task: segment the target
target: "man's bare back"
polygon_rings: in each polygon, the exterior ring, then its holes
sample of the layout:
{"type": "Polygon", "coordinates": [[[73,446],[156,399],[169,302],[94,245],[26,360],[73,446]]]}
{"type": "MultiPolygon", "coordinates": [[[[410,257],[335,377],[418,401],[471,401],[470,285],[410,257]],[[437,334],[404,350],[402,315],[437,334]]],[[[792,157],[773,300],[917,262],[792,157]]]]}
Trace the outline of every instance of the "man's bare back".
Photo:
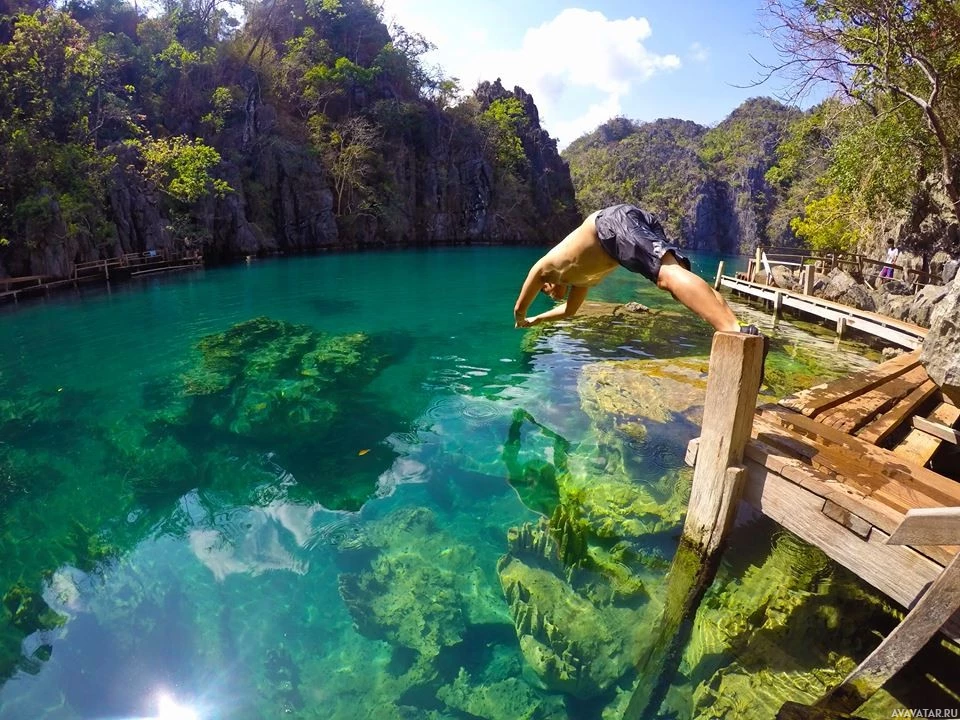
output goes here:
{"type": "Polygon", "coordinates": [[[543,282],[578,287],[593,287],[618,267],[619,263],[608,254],[599,243],[595,222],[595,211],[537,262],[543,282]]]}

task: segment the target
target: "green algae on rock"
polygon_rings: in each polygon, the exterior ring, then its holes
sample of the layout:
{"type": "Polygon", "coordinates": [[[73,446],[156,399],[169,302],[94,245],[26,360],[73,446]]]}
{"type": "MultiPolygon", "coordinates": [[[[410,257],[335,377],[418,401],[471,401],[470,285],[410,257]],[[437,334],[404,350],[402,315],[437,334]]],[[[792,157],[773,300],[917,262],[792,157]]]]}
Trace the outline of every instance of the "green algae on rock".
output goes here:
{"type": "Polygon", "coordinates": [[[454,682],[440,688],[436,696],[448,706],[469,716],[491,720],[521,720],[527,718],[541,720],[566,720],[568,716],[561,696],[544,696],[519,679],[512,678],[486,683],[477,682],[465,669],[461,668],[454,682]]]}
{"type": "MultiPolygon", "coordinates": [[[[646,309],[642,311],[631,310],[632,303],[623,304],[588,301],[582,305],[576,316],[566,320],[533,326],[526,331],[521,342],[521,349],[527,353],[535,352],[541,340],[557,332],[563,332],[591,347],[602,348],[620,347],[630,344],[642,344],[647,355],[661,357],[676,354],[677,348],[675,337],[680,334],[696,344],[702,343],[702,333],[696,327],[703,322],[690,312],[670,309],[646,309]],[[663,333],[663,327],[669,325],[671,333],[663,333]]],[[[684,354],[690,354],[692,348],[689,343],[684,345],[684,354]]],[[[709,353],[709,346],[703,346],[703,354],[709,353]]]]}
{"type": "Polygon", "coordinates": [[[509,623],[501,601],[483,579],[483,570],[477,567],[475,552],[469,547],[448,536],[438,528],[432,512],[424,508],[412,508],[397,511],[368,529],[362,537],[354,538],[341,551],[353,557],[372,556],[366,568],[358,572],[341,573],[338,579],[340,593],[359,631],[369,637],[386,640],[394,645],[407,648],[430,660],[435,659],[443,648],[453,646],[462,641],[469,625],[509,623]]]}
{"type": "Polygon", "coordinates": [[[264,442],[308,442],[319,432],[330,431],[339,413],[347,410],[350,396],[372,379],[379,368],[380,357],[373,351],[370,339],[362,333],[331,337],[305,326],[264,318],[257,318],[236,325],[224,332],[206,336],[197,345],[200,354],[197,364],[183,375],[183,393],[193,400],[188,410],[191,419],[199,416],[214,428],[264,442]]]}
{"type": "Polygon", "coordinates": [[[548,689],[565,692],[579,698],[590,698],[604,693],[633,667],[640,649],[636,629],[639,611],[648,597],[642,583],[621,574],[611,576],[594,558],[586,545],[586,527],[559,507],[553,518],[511,530],[508,536],[509,552],[499,560],[497,569],[524,657],[531,668],[548,689]]]}

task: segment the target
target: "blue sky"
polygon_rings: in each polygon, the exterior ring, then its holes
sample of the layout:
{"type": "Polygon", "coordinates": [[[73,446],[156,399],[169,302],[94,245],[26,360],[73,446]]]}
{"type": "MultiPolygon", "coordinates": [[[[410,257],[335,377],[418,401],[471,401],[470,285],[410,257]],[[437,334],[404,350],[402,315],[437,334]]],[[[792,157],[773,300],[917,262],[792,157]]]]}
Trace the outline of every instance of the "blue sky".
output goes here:
{"type": "Polygon", "coordinates": [[[760,95],[779,96],[786,90],[783,82],[770,81],[758,87],[745,87],[761,78],[762,69],[753,58],[772,64],[778,58],[761,25],[761,0],[645,0],[630,2],[619,0],[582,1],[572,4],[555,0],[382,0],[385,22],[394,20],[411,32],[420,32],[438,48],[424,59],[443,68],[447,76],[458,77],[464,90],[471,91],[479,81],[500,78],[508,90],[518,84],[533,95],[541,116],[541,124],[563,146],[617,114],[642,122],[672,116],[708,125],[716,124],[746,99],[760,95]]]}

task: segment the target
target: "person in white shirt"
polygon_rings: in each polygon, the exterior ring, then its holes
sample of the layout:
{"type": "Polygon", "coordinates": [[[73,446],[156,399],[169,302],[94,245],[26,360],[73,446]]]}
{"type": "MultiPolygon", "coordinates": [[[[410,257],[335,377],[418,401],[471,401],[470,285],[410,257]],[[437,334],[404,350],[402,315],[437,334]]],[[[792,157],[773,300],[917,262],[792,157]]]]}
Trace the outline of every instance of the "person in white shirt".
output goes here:
{"type": "Polygon", "coordinates": [[[881,271],[878,280],[882,282],[887,279],[892,279],[894,271],[892,265],[896,263],[900,251],[895,246],[895,242],[893,238],[887,240],[888,247],[885,260],[886,264],[881,271]]]}

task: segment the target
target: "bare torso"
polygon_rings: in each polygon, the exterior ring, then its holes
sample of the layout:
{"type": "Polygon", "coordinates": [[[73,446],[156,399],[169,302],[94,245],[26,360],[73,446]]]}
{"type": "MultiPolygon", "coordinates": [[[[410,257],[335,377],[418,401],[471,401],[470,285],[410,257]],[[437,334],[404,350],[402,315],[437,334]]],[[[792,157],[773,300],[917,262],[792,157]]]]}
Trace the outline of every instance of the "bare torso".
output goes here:
{"type": "Polygon", "coordinates": [[[618,263],[601,246],[598,239],[595,223],[596,212],[586,218],[584,222],[570,233],[538,261],[545,282],[566,284],[577,287],[592,287],[618,267],[618,263]]]}

